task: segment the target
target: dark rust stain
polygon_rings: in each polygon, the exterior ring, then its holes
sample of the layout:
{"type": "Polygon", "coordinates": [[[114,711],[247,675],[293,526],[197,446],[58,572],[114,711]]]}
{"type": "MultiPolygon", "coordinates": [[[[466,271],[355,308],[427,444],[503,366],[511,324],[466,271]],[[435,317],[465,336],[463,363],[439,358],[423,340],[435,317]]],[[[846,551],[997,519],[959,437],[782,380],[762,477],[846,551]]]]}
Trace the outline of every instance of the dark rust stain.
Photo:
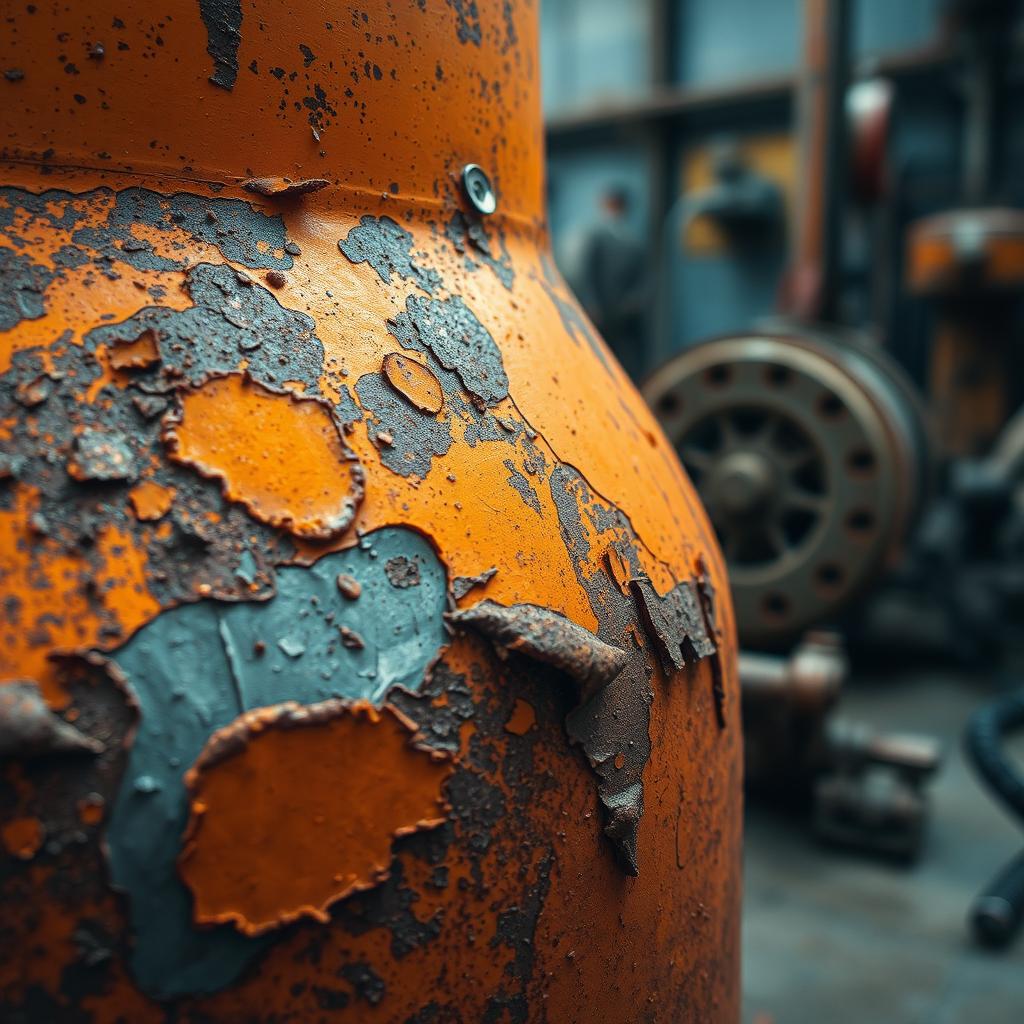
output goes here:
{"type": "Polygon", "coordinates": [[[703,558],[698,560],[697,590],[703,616],[708,633],[714,640],[716,648],[711,661],[712,693],[717,723],[720,729],[725,728],[726,721],[725,712],[725,693],[720,650],[721,640],[715,609],[715,590],[703,558]]]}

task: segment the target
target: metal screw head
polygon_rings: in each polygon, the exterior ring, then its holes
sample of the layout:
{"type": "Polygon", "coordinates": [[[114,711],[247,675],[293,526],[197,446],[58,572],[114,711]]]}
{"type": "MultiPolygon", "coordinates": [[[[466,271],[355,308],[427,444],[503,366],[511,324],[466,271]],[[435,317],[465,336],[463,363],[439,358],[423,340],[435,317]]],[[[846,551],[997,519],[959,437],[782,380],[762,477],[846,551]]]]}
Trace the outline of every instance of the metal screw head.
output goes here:
{"type": "Polygon", "coordinates": [[[462,184],[467,198],[475,210],[482,215],[489,215],[495,212],[497,205],[497,197],[487,173],[477,164],[467,164],[462,171],[462,184]]]}

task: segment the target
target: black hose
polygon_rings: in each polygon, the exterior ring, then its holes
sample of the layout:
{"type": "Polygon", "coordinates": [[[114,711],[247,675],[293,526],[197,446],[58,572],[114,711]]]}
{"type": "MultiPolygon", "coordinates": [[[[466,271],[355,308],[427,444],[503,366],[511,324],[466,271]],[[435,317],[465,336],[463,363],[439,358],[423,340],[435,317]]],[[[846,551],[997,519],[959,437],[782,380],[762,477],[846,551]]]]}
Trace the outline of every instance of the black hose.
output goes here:
{"type": "MultiPolygon", "coordinates": [[[[1024,776],[1005,754],[1002,745],[1004,736],[1024,727],[1024,691],[1019,691],[999,699],[975,712],[968,723],[964,740],[966,752],[980,775],[994,793],[1024,824],[1024,776]]],[[[989,946],[1005,946],[1015,937],[1024,919],[1024,852],[1009,863],[975,900],[969,913],[971,926],[978,941],[989,946]]]]}
{"type": "Polygon", "coordinates": [[[1024,778],[1013,762],[1006,757],[1002,748],[1003,736],[1024,727],[1024,691],[1019,691],[999,699],[975,712],[968,724],[965,736],[966,751],[981,776],[1017,817],[1024,821],[1024,778]]]}
{"type": "Polygon", "coordinates": [[[969,912],[969,918],[974,934],[981,944],[993,947],[1007,946],[1019,929],[1024,911],[1024,851],[1006,865],[1004,869],[974,901],[969,912]]]}

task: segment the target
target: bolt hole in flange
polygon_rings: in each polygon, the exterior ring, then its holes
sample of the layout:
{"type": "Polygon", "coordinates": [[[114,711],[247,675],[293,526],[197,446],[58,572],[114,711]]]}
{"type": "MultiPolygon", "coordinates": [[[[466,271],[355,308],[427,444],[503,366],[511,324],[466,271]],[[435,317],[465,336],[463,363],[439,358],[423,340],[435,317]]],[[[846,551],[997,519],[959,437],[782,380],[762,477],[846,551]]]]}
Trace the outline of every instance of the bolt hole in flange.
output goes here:
{"type": "Polygon", "coordinates": [[[765,373],[766,382],[771,386],[776,387],[785,387],[792,379],[793,375],[791,370],[785,366],[773,364],[767,367],[765,373]]]}
{"type": "Polygon", "coordinates": [[[830,393],[824,393],[818,401],[817,408],[819,413],[825,420],[837,420],[841,418],[845,412],[845,407],[842,401],[837,395],[830,393]]]}
{"type": "Polygon", "coordinates": [[[707,383],[714,387],[721,387],[728,384],[732,376],[732,369],[726,364],[711,366],[706,372],[706,377],[707,383]]]}
{"type": "Polygon", "coordinates": [[[658,413],[663,415],[670,416],[674,415],[680,411],[682,403],[676,394],[669,392],[662,396],[658,403],[658,413]]]}
{"type": "Polygon", "coordinates": [[[769,592],[763,596],[762,606],[765,616],[771,619],[782,620],[786,617],[790,609],[790,602],[786,595],[778,592],[769,592]]]}
{"type": "Polygon", "coordinates": [[[849,452],[846,462],[849,473],[859,476],[867,476],[873,474],[876,468],[876,461],[875,456],[871,450],[865,447],[858,447],[849,452]]]}
{"type": "Polygon", "coordinates": [[[832,590],[842,585],[845,575],[843,568],[835,563],[824,563],[815,570],[815,579],[817,584],[825,591],[832,590]]]}
{"type": "Polygon", "coordinates": [[[862,536],[870,533],[875,528],[875,517],[870,510],[861,508],[852,510],[846,517],[845,524],[848,531],[855,536],[862,536]]]}
{"type": "Polygon", "coordinates": [[[897,366],[876,350],[818,335],[754,335],[722,337],[687,349],[654,372],[643,387],[645,395],[673,443],[711,518],[728,565],[741,641],[762,647],[790,642],[801,629],[836,617],[882,570],[888,554],[906,535],[929,479],[927,433],[914,390],[897,366]]]}

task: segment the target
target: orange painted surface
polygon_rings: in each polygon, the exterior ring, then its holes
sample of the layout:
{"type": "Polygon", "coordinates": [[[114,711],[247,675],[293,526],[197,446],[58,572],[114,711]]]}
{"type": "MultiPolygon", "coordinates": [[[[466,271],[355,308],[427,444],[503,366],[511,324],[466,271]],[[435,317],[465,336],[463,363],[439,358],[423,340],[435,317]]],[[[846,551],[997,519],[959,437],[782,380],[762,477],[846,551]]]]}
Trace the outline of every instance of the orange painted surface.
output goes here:
{"type": "Polygon", "coordinates": [[[27,861],[32,859],[40,849],[45,838],[45,832],[42,822],[35,818],[23,817],[7,821],[0,829],[0,838],[6,851],[10,856],[27,861]]]}
{"type": "Polygon", "coordinates": [[[223,482],[225,497],[244,504],[255,518],[305,538],[328,539],[348,526],[362,494],[362,469],[350,456],[325,404],[269,391],[239,374],[213,380],[182,398],[182,421],[172,426],[169,437],[173,458],[223,482]]]}
{"type": "Polygon", "coordinates": [[[357,10],[243,0],[234,87],[222,88],[198,0],[173,0],[151,11],[99,0],[91,4],[19,7],[0,34],[0,67],[22,72],[0,80],[1,248],[12,321],[0,320],[0,477],[0,584],[8,600],[0,624],[0,681],[30,677],[109,753],[52,764],[46,786],[7,764],[8,818],[73,816],[89,842],[39,854],[4,882],[9,948],[0,949],[0,1007],[18,1010],[38,987],[60,1015],[76,1007],[91,1021],[161,1021],[166,1008],[137,987],[127,896],[110,891],[106,842],[131,743],[139,741],[125,682],[92,668],[72,686],[55,651],[120,652],[128,639],[184,603],[275,601],[274,571],[316,561],[391,526],[425,537],[452,583],[495,569],[494,577],[451,601],[541,604],[628,651],[637,682],[619,718],[634,743],[572,744],[573,685],[468,633],[449,636],[435,652],[420,695],[402,704],[424,743],[453,754],[451,779],[409,747],[374,743],[381,727],[354,728],[344,745],[329,742],[346,718],[292,750],[303,730],[260,734],[243,753],[202,775],[203,816],[182,871],[202,898],[196,925],[235,913],[270,939],[230,984],[175,999],[181,1020],[481,1020],[488,1014],[544,1023],[733,1022],[739,1019],[740,745],[734,627],[722,560],[693,490],[651,415],[579,310],[546,251],[535,2],[370,3],[357,10]],[[709,658],[667,677],[628,595],[637,572],[661,595],[695,577],[703,560],[714,584],[726,726],[717,724],[709,658]],[[599,787],[633,772],[644,794],[635,825],[639,875],[627,875],[616,856],[599,787]],[[83,428],[99,426],[121,436],[123,480],[76,479],[65,468],[83,428]],[[345,799],[332,830],[363,823],[367,846],[323,884],[328,849],[314,848],[320,804],[345,799]],[[486,252],[463,229],[473,213],[459,189],[459,170],[472,161],[492,176],[499,209],[482,223],[486,252]],[[111,958],[86,992],[75,986],[80,921],[113,936],[111,958]],[[425,344],[399,325],[420,304],[469,315],[425,344]],[[400,802],[430,790],[449,807],[438,830],[394,838],[426,812],[400,802]],[[483,368],[471,348],[485,334],[493,340],[508,391],[481,398],[498,373],[488,362],[485,386],[458,375],[483,368]],[[339,249],[368,219],[375,233],[391,218],[393,248],[354,257],[339,249]],[[257,177],[326,180],[315,192],[246,190],[257,177]],[[347,877],[368,878],[387,858],[388,880],[343,897],[347,877]],[[265,780],[266,804],[243,786],[247,764],[265,780]],[[376,776],[350,800],[347,766],[376,776]],[[243,892],[241,863],[266,883],[243,892]],[[95,792],[107,813],[77,810],[95,792]],[[369,964],[382,990],[350,970],[369,964]],[[330,906],[277,929],[293,913],[330,906]],[[291,823],[275,834],[273,808],[291,823]],[[242,568],[239,549],[260,556],[242,568]]]}
{"type": "Polygon", "coordinates": [[[257,935],[303,916],[327,923],[330,905],[358,890],[372,888],[388,875],[392,838],[441,825],[447,811],[440,789],[452,772],[448,758],[412,746],[415,725],[392,710],[358,704],[333,710],[317,721],[280,725],[281,707],[251,712],[211,739],[205,754],[188,775],[193,815],[181,860],[181,874],[195,896],[195,917],[200,924],[230,922],[246,934],[257,935]],[[217,756],[217,747],[237,737],[245,747],[217,756]]]}
{"type": "Polygon", "coordinates": [[[383,360],[383,371],[389,382],[398,391],[419,410],[432,414],[438,414],[443,407],[444,399],[442,388],[437,379],[428,368],[411,358],[397,353],[389,353],[383,360]]]}
{"type": "Polygon", "coordinates": [[[155,334],[151,331],[145,331],[136,339],[116,345],[109,355],[109,361],[113,370],[125,370],[146,368],[159,361],[159,352],[155,334]]]}
{"type": "Polygon", "coordinates": [[[172,506],[175,491],[171,488],[162,486],[152,481],[143,481],[130,490],[129,499],[136,515],[140,520],[149,521],[156,521],[165,516],[172,506]]]}
{"type": "Polygon", "coordinates": [[[505,727],[506,731],[514,735],[524,735],[534,726],[536,719],[535,713],[531,705],[525,700],[517,699],[511,716],[506,722],[505,727]]]}

